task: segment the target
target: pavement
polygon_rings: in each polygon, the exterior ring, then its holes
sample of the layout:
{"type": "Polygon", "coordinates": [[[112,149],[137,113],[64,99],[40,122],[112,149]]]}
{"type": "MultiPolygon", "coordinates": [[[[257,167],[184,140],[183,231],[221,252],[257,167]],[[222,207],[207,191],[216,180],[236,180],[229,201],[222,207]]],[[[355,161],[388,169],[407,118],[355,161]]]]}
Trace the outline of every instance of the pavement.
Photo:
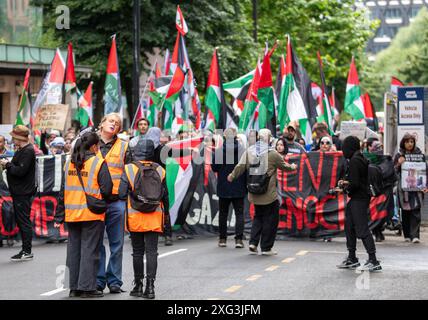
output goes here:
{"type": "MultiPolygon", "coordinates": [[[[304,299],[329,300],[428,299],[428,228],[423,227],[421,231],[421,244],[405,243],[402,237],[398,237],[390,231],[386,231],[386,241],[377,244],[377,255],[384,270],[379,273],[359,273],[349,270],[340,270],[336,268],[346,255],[345,238],[335,238],[332,242],[312,241],[305,239],[276,241],[274,249],[279,253],[275,256],[249,255],[247,240],[244,249],[235,249],[233,237],[229,237],[227,248],[218,248],[216,237],[196,237],[192,239],[174,240],[174,245],[167,247],[160,241],[157,279],[155,283],[156,300],[285,300],[304,299]]],[[[68,290],[63,288],[66,252],[66,243],[58,244],[48,244],[39,240],[34,243],[33,252],[35,256],[34,261],[20,262],[11,262],[9,258],[20,250],[19,245],[0,248],[0,299],[39,300],[68,300],[68,290]]],[[[102,300],[112,300],[143,299],[129,296],[133,279],[131,248],[130,239],[126,236],[123,257],[123,289],[128,292],[117,294],[110,294],[107,289],[102,300]]],[[[367,258],[362,243],[358,241],[358,256],[363,263],[367,258]]]]}

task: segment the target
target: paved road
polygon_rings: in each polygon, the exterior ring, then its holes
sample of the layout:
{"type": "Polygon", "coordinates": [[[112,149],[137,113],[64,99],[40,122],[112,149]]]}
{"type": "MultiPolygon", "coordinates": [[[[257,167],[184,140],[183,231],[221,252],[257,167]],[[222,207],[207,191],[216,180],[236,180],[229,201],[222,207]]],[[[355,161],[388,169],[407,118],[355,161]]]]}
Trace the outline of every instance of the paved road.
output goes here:
{"type": "MultiPolygon", "coordinates": [[[[336,238],[331,243],[303,240],[277,241],[275,247],[279,254],[273,257],[257,256],[249,255],[247,249],[235,249],[231,239],[227,248],[218,248],[216,238],[199,238],[175,241],[173,247],[166,247],[161,243],[159,249],[160,256],[156,286],[157,299],[221,300],[226,299],[258,300],[273,299],[428,299],[428,229],[422,233],[423,243],[416,245],[403,242],[402,238],[387,233],[387,240],[378,245],[378,257],[381,261],[384,269],[383,273],[369,274],[357,274],[353,271],[339,270],[334,267],[345,257],[345,238],[336,238]]],[[[61,267],[65,262],[66,244],[47,244],[38,241],[34,246],[35,260],[27,262],[10,262],[9,258],[19,250],[17,246],[10,248],[4,247],[0,249],[0,299],[68,299],[68,291],[61,289],[61,267]]],[[[101,299],[139,299],[128,296],[133,278],[130,240],[127,238],[125,243],[123,269],[124,289],[129,292],[117,295],[107,294],[101,299]]],[[[361,262],[367,258],[359,242],[359,255],[361,262]]]]}

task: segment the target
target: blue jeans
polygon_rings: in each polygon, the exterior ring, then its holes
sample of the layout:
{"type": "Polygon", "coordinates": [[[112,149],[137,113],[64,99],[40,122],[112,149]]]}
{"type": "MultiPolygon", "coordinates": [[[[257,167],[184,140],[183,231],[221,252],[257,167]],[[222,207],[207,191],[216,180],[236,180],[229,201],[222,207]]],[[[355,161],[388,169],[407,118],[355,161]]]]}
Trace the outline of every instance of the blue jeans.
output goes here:
{"type": "Polygon", "coordinates": [[[106,250],[103,243],[104,237],[100,240],[102,241],[100,252],[100,263],[97,278],[97,287],[105,288],[107,283],[107,287],[116,286],[122,286],[122,261],[123,255],[124,233],[124,226],[126,202],[124,201],[116,201],[108,204],[108,208],[106,214],[105,225],[105,229],[107,233],[110,251],[110,257],[106,271],[106,250]]]}

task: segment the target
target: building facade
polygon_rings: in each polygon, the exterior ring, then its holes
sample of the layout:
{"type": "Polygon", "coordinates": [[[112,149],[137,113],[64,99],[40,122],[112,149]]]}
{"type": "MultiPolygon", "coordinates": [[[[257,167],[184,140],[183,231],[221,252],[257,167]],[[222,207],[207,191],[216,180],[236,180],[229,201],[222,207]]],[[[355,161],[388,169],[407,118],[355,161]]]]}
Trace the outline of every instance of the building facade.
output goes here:
{"type": "Polygon", "coordinates": [[[358,1],[369,10],[370,18],[372,20],[380,19],[380,25],[376,32],[375,36],[368,42],[367,51],[373,56],[382,50],[387,48],[401,27],[408,26],[412,21],[422,7],[428,7],[428,0],[373,0],[369,1],[358,1]]]}

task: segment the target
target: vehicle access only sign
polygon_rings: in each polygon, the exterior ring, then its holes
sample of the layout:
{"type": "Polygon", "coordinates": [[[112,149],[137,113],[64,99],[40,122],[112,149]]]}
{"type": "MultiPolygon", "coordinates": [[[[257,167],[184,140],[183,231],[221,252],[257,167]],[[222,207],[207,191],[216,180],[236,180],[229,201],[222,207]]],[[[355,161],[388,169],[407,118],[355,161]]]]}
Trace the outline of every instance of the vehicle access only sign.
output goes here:
{"type": "Polygon", "coordinates": [[[424,87],[399,87],[398,90],[398,125],[424,125],[424,87]]]}

